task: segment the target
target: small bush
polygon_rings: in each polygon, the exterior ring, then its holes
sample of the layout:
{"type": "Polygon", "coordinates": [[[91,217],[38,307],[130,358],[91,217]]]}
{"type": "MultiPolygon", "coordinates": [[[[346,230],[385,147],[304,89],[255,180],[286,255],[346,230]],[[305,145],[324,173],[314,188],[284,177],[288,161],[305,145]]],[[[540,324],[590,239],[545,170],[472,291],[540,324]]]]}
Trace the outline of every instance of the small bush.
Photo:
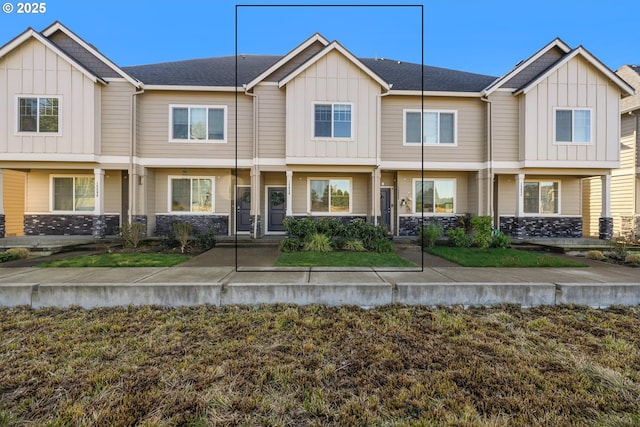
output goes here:
{"type": "Polygon", "coordinates": [[[467,233],[465,229],[461,227],[458,227],[454,229],[449,229],[446,233],[446,235],[449,239],[452,245],[456,247],[468,247],[472,246],[473,242],[473,237],[467,233]]]}
{"type": "Polygon", "coordinates": [[[342,235],[344,232],[344,226],[341,221],[337,218],[322,217],[314,221],[315,232],[320,234],[324,234],[332,238],[342,235]]]}
{"type": "Polygon", "coordinates": [[[132,248],[137,248],[144,237],[145,236],[146,228],[145,224],[137,222],[133,223],[122,225],[121,232],[121,236],[125,247],[132,248]]]}
{"type": "Polygon", "coordinates": [[[606,257],[601,251],[597,250],[591,250],[585,253],[585,258],[600,261],[605,259],[606,257]]]}
{"type": "Polygon", "coordinates": [[[377,239],[372,242],[372,248],[375,252],[380,253],[389,253],[394,252],[394,247],[392,242],[386,239],[377,239]]]}
{"type": "Polygon", "coordinates": [[[628,246],[626,242],[622,241],[611,241],[610,244],[613,253],[613,257],[619,260],[625,260],[628,254],[628,246]]]}
{"type": "Polygon", "coordinates": [[[26,248],[11,248],[6,251],[6,252],[12,255],[18,257],[15,259],[25,259],[29,257],[30,253],[30,251],[26,248]]]}
{"type": "Polygon", "coordinates": [[[640,253],[631,253],[633,254],[628,254],[625,258],[625,262],[628,263],[630,263],[636,265],[640,265],[640,253]]]}
{"type": "Polygon", "coordinates": [[[493,233],[491,244],[491,247],[498,248],[508,248],[511,246],[511,242],[509,236],[505,234],[501,231],[497,231],[494,235],[493,233]]]}
{"type": "Polygon", "coordinates": [[[287,238],[281,241],[279,245],[279,250],[283,252],[295,252],[300,251],[303,245],[300,239],[293,237],[295,238],[287,238]]]}
{"type": "Polygon", "coordinates": [[[362,242],[362,241],[356,239],[352,239],[350,240],[346,240],[342,248],[347,251],[360,252],[366,251],[366,249],[362,242]]]}
{"type": "Polygon", "coordinates": [[[215,247],[216,243],[216,231],[212,228],[205,233],[196,233],[195,240],[196,238],[196,244],[203,250],[209,250],[215,247]]]}
{"type": "Polygon", "coordinates": [[[418,240],[419,244],[423,247],[434,247],[436,242],[438,238],[442,237],[443,233],[443,227],[435,222],[429,222],[429,223],[420,227],[418,231],[418,240]]]}
{"type": "Polygon", "coordinates": [[[310,236],[316,232],[316,227],[312,218],[310,216],[301,219],[299,218],[289,217],[284,220],[283,225],[290,237],[296,237],[303,240],[307,240],[310,236]]]}
{"type": "Polygon", "coordinates": [[[479,216],[475,217],[472,217],[470,221],[473,229],[473,241],[475,245],[481,248],[485,248],[489,247],[492,241],[492,218],[489,216],[479,216]]]}
{"type": "Polygon", "coordinates": [[[384,239],[387,234],[387,230],[381,226],[376,226],[361,219],[354,219],[349,224],[344,227],[344,237],[348,239],[356,239],[361,240],[366,247],[370,247],[372,242],[379,239],[384,239]]]}
{"type": "Polygon", "coordinates": [[[182,253],[184,253],[185,249],[187,245],[191,234],[192,228],[191,224],[183,221],[178,221],[172,224],[173,237],[179,244],[182,253]]]}
{"type": "Polygon", "coordinates": [[[323,234],[315,233],[310,238],[304,245],[304,251],[326,252],[330,252],[332,249],[330,240],[328,236],[323,234]]]}
{"type": "Polygon", "coordinates": [[[20,259],[18,255],[7,252],[0,252],[0,263],[17,260],[20,259]]]}

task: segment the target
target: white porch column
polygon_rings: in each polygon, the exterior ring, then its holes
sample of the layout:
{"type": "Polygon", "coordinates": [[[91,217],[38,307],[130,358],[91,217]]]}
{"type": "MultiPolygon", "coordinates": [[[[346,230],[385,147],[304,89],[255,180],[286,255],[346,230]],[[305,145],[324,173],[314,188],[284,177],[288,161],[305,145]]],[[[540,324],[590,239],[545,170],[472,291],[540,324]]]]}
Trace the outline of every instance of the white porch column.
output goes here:
{"type": "Polygon", "coordinates": [[[95,192],[95,202],[94,215],[104,215],[104,170],[98,168],[94,169],[94,170],[95,192]]]}
{"type": "Polygon", "coordinates": [[[287,216],[291,216],[293,215],[292,206],[292,193],[293,171],[287,169],[286,174],[287,191],[286,204],[286,214],[287,216]]]}
{"type": "Polygon", "coordinates": [[[261,223],[260,213],[261,209],[261,188],[259,166],[253,166],[251,170],[251,195],[252,193],[251,202],[251,214],[253,217],[253,228],[252,232],[253,238],[257,238],[263,233],[261,223]]]}
{"type": "Polygon", "coordinates": [[[524,216],[524,186],[525,174],[517,174],[515,179],[516,187],[516,205],[515,216],[520,217],[524,216]]]}
{"type": "Polygon", "coordinates": [[[380,190],[381,172],[379,168],[372,171],[372,209],[373,221],[374,225],[378,225],[381,215],[380,205],[380,201],[381,195],[380,190]]]}
{"type": "Polygon", "coordinates": [[[602,195],[601,208],[601,217],[606,218],[611,217],[611,174],[601,176],[602,195]]]}

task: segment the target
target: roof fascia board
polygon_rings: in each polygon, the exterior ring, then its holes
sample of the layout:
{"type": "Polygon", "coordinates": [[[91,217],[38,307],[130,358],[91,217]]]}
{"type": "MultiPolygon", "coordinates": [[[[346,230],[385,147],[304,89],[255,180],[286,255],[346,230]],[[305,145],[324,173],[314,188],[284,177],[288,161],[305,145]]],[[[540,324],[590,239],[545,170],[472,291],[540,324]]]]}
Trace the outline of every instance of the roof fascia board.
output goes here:
{"type": "Polygon", "coordinates": [[[518,64],[513,69],[503,76],[497,79],[484,90],[484,97],[489,96],[494,91],[499,88],[502,84],[506,82],[530,65],[552,48],[556,47],[568,54],[572,49],[558,37],[551,42],[535,53],[532,56],[518,64]]]}
{"type": "Polygon", "coordinates": [[[95,83],[101,83],[107,85],[106,81],[92,73],[76,61],[62,51],[49,40],[31,28],[30,28],[15,38],[0,49],[0,59],[12,51],[31,38],[35,39],[51,50],[67,62],[73,67],[77,69],[92,81],[95,83]]]}
{"type": "Polygon", "coordinates": [[[634,95],[636,90],[632,87],[607,67],[599,60],[588,51],[581,46],[579,46],[557,63],[542,74],[537,78],[525,86],[514,92],[514,95],[518,95],[522,93],[526,94],[539,83],[549,77],[550,74],[574,58],[579,55],[581,56],[617,85],[620,89],[630,95],[634,95]]]}
{"type": "Polygon", "coordinates": [[[77,35],[58,21],[56,21],[40,33],[47,38],[57,31],[60,30],[84,48],[133,85],[137,87],[140,87],[141,82],[133,78],[125,72],[122,69],[77,35]]]}
{"type": "Polygon", "coordinates": [[[481,92],[465,92],[443,91],[431,91],[409,90],[394,90],[392,89],[387,92],[389,96],[393,95],[406,96],[429,96],[452,97],[469,97],[473,98],[475,97],[480,98],[484,94],[481,92]]]}
{"type": "Polygon", "coordinates": [[[172,91],[190,91],[213,92],[244,92],[244,89],[241,87],[229,86],[197,86],[175,85],[148,85],[142,84],[141,88],[145,90],[172,91]]]}
{"type": "Polygon", "coordinates": [[[278,86],[281,88],[307,69],[314,63],[325,56],[331,51],[336,50],[342,54],[375,81],[383,87],[386,91],[390,90],[390,85],[357,58],[341,45],[337,41],[333,41],[321,51],[307,61],[287,76],[278,82],[278,86]]]}
{"type": "Polygon", "coordinates": [[[320,33],[316,33],[305,41],[292,50],[287,54],[266,70],[245,86],[248,91],[267,77],[292,59],[311,45],[317,41],[324,45],[325,47],[330,43],[320,33]]]}

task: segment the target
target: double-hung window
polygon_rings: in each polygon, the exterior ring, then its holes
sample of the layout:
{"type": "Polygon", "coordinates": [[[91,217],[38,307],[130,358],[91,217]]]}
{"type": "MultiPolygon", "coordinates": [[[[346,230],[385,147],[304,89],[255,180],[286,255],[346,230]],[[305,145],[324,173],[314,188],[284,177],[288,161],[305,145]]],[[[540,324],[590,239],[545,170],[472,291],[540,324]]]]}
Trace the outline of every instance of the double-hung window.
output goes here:
{"type": "Polygon", "coordinates": [[[95,180],[93,176],[73,176],[57,177],[52,177],[52,211],[62,211],[73,212],[80,211],[84,212],[89,211],[93,211],[95,207],[95,180]]]}
{"type": "Polygon", "coordinates": [[[413,191],[414,198],[413,207],[415,213],[420,213],[451,214],[455,213],[455,192],[456,190],[455,179],[439,179],[427,180],[415,179],[413,191]]]}
{"type": "Polygon", "coordinates": [[[18,97],[18,132],[47,133],[59,133],[59,98],[55,97],[18,97]]]}
{"type": "Polygon", "coordinates": [[[524,213],[531,214],[540,214],[544,215],[559,214],[559,182],[555,181],[526,181],[524,184],[524,213]]]}
{"type": "Polygon", "coordinates": [[[404,144],[434,144],[451,145],[456,144],[456,111],[426,111],[422,112],[418,110],[405,110],[405,116],[404,139],[404,144]]]}
{"type": "Polygon", "coordinates": [[[169,212],[189,212],[208,213],[213,212],[214,208],[213,202],[214,198],[214,181],[213,177],[170,177],[169,194],[169,199],[170,203],[169,208],[169,212]]]}
{"type": "Polygon", "coordinates": [[[338,178],[336,179],[309,179],[309,211],[313,213],[351,213],[351,180],[344,178],[338,178]]]}
{"type": "Polygon", "coordinates": [[[193,141],[226,142],[227,106],[186,106],[172,105],[170,108],[170,139],[173,141],[193,141]]]}
{"type": "Polygon", "coordinates": [[[314,138],[339,138],[350,139],[352,136],[352,105],[341,103],[318,103],[314,105],[314,138]]]}
{"type": "Polygon", "coordinates": [[[591,143],[591,110],[587,109],[555,109],[555,141],[563,143],[591,143]]]}

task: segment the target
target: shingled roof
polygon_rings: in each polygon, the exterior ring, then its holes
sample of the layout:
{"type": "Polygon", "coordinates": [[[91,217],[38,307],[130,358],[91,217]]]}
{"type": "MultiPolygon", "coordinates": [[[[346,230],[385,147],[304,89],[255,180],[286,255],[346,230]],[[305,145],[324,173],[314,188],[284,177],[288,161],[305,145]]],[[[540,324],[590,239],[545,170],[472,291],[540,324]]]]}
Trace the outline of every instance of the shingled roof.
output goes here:
{"type": "MultiPolygon", "coordinates": [[[[371,70],[393,86],[392,90],[416,90],[454,92],[480,92],[492,83],[497,78],[489,76],[393,60],[368,58],[358,58],[371,70]],[[424,87],[419,83],[423,76],[424,87]]],[[[192,86],[236,86],[235,64],[235,56],[218,57],[125,67],[121,68],[147,85],[192,86]]],[[[238,55],[238,85],[247,84],[282,57],[269,55],[238,55]]]]}

